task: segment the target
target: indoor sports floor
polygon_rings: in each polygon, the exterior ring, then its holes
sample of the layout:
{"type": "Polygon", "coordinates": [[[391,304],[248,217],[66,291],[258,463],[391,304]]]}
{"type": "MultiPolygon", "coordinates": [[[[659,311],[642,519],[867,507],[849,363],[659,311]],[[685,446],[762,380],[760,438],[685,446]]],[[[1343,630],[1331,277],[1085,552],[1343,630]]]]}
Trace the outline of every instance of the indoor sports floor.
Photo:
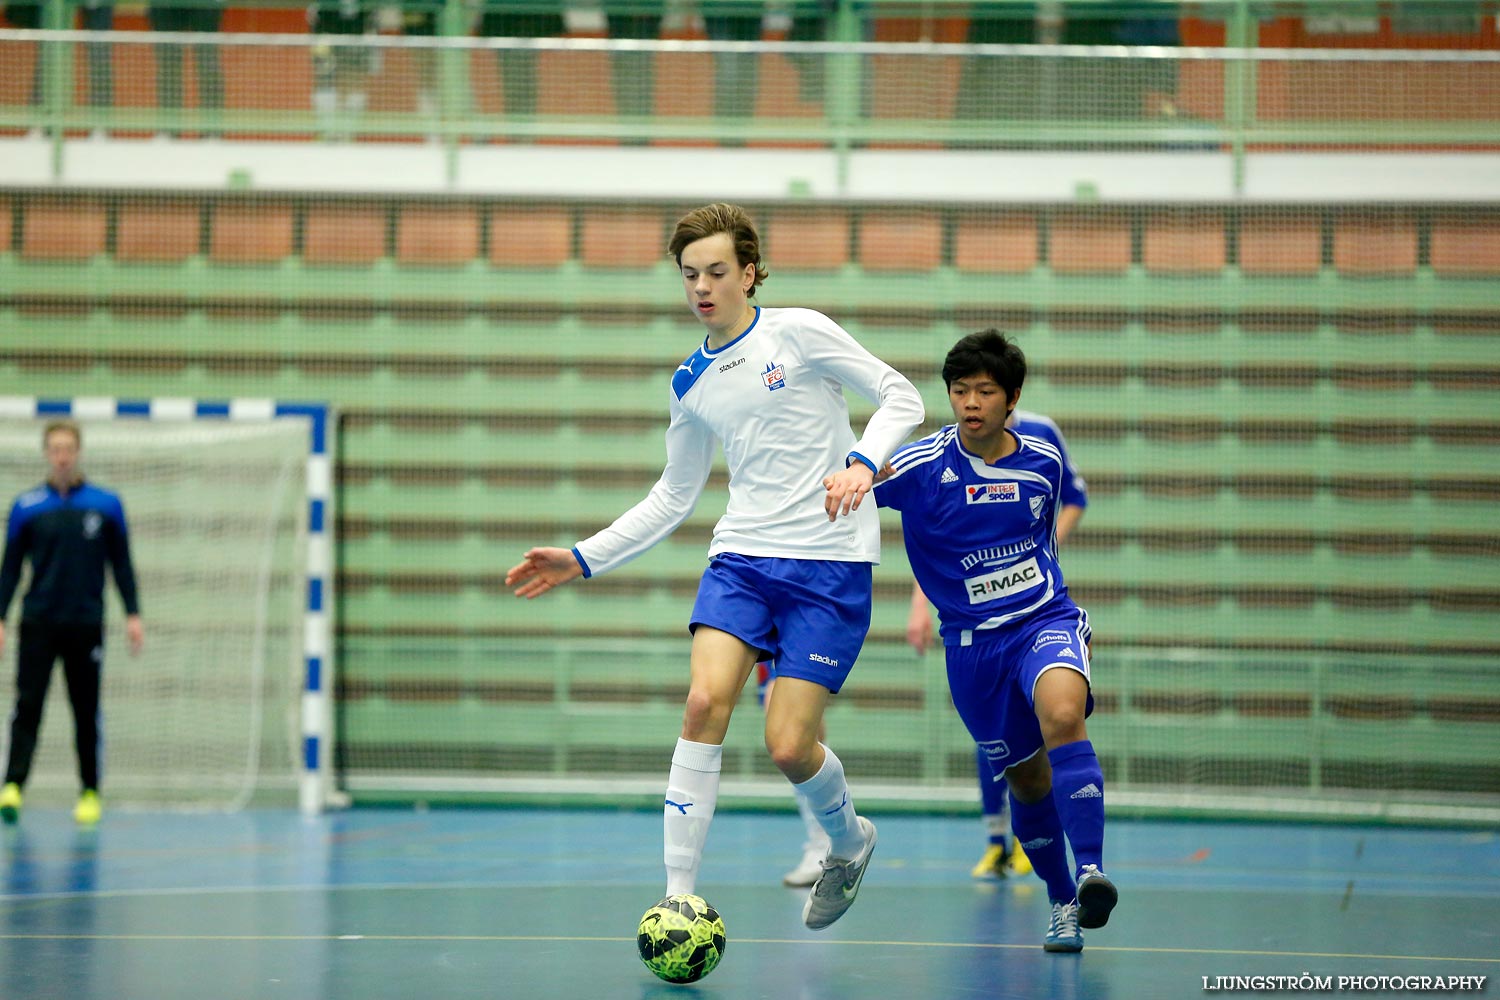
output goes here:
{"type": "Polygon", "coordinates": [[[3,833],[0,881],[0,996],[14,1000],[349,1000],[479,998],[772,998],[778,1000],[1047,997],[1128,1000],[1201,996],[1221,976],[1484,976],[1490,996],[1500,975],[1500,837],[1493,831],[1114,820],[1107,831],[1106,860],[1122,896],[1108,927],[1090,932],[1082,955],[1051,955],[1039,947],[1048,912],[1039,880],[975,883],[968,872],[982,845],[978,818],[878,815],[879,847],[857,905],[834,927],[814,934],[801,926],[802,893],[781,888],[778,876],[799,854],[801,827],[795,814],[722,813],[716,818],[699,889],[725,917],[730,942],[722,965],[699,984],[675,987],[653,979],[635,957],[634,923],[662,891],[659,813],[476,808],[426,811],[361,808],[308,821],[289,811],[253,811],[233,816],[111,812],[96,831],[78,831],[66,810],[32,809],[3,833]]]}

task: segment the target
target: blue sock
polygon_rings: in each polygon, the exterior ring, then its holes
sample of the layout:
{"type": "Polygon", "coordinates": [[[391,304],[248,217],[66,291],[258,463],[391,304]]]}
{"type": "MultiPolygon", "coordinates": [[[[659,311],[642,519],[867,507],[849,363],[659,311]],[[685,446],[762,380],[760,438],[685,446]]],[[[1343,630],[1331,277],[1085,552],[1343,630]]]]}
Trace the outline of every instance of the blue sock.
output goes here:
{"type": "Polygon", "coordinates": [[[1004,846],[1007,838],[1006,809],[1007,786],[1003,777],[996,775],[983,747],[976,746],[976,765],[982,805],[982,815],[989,843],[1004,846]]]}
{"type": "Polygon", "coordinates": [[[1069,902],[1076,894],[1075,878],[1071,877],[1063,828],[1051,796],[1044,797],[1040,802],[1026,804],[1011,794],[1010,801],[1015,835],[1032,863],[1035,874],[1046,883],[1050,900],[1054,902],[1069,902]]]}
{"type": "Polygon", "coordinates": [[[1052,794],[1077,866],[1094,865],[1102,869],[1102,851],[1104,835],[1104,781],[1100,764],[1090,740],[1082,740],[1060,746],[1049,751],[1048,756],[1052,769],[1052,794]]]}

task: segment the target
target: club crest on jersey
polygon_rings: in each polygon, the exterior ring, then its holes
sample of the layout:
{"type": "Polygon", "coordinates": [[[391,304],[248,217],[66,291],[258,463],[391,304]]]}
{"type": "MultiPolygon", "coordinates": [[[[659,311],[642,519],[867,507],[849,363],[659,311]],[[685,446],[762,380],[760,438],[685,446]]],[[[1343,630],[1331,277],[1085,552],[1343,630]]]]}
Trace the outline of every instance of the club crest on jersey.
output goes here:
{"type": "Polygon", "coordinates": [[[1030,497],[1029,501],[1031,512],[1033,519],[1039,518],[1046,501],[1046,497],[1042,495],[1030,497]]]}
{"type": "Polygon", "coordinates": [[[102,516],[96,512],[90,511],[85,516],[82,523],[84,538],[93,540],[99,536],[103,521],[102,516]]]}
{"type": "Polygon", "coordinates": [[[762,374],[762,379],[768,391],[774,391],[785,386],[784,364],[768,363],[762,374]]]}
{"type": "Polygon", "coordinates": [[[1015,482],[1003,482],[968,486],[966,492],[966,503],[971,505],[989,503],[1018,502],[1020,498],[1019,485],[1015,482]]]}

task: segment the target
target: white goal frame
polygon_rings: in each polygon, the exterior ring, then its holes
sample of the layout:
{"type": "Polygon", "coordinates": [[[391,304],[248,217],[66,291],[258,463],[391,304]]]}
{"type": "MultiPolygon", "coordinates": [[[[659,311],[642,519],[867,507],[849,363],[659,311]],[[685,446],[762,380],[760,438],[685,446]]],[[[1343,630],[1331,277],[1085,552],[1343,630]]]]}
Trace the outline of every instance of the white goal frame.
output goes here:
{"type": "Polygon", "coordinates": [[[171,397],[135,399],[108,397],[54,398],[0,395],[0,417],[24,419],[71,418],[82,420],[215,421],[260,422],[275,420],[302,421],[308,428],[306,479],[308,502],[302,653],[302,690],[299,715],[301,744],[298,759],[298,802],[301,813],[314,816],[328,809],[337,799],[332,773],[335,733],[332,705],[336,674],[333,638],[335,617],[334,584],[336,513],[333,473],[337,427],[336,411],[327,404],[252,398],[217,400],[171,397]]]}

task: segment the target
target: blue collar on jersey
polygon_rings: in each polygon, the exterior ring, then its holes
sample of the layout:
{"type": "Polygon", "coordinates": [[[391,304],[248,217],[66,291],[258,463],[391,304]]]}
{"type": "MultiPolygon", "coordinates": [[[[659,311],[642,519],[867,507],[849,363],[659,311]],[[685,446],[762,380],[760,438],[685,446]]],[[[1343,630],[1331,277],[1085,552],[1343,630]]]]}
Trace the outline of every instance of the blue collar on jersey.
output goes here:
{"type": "Polygon", "coordinates": [[[672,389],[676,399],[681,400],[701,376],[707,372],[710,366],[705,362],[733,347],[756,327],[761,316],[761,307],[756,305],[754,318],[744,331],[722,347],[712,351],[708,349],[706,336],[702,345],[677,368],[672,379],[672,389]]]}
{"type": "Polygon", "coordinates": [[[988,462],[981,456],[968,450],[964,445],[956,424],[954,424],[954,444],[962,454],[986,466],[995,467],[996,463],[1009,459],[1023,450],[1025,446],[1020,434],[1009,426],[1002,428],[1015,438],[1017,446],[1015,450],[1002,457],[994,462],[988,462]]]}

